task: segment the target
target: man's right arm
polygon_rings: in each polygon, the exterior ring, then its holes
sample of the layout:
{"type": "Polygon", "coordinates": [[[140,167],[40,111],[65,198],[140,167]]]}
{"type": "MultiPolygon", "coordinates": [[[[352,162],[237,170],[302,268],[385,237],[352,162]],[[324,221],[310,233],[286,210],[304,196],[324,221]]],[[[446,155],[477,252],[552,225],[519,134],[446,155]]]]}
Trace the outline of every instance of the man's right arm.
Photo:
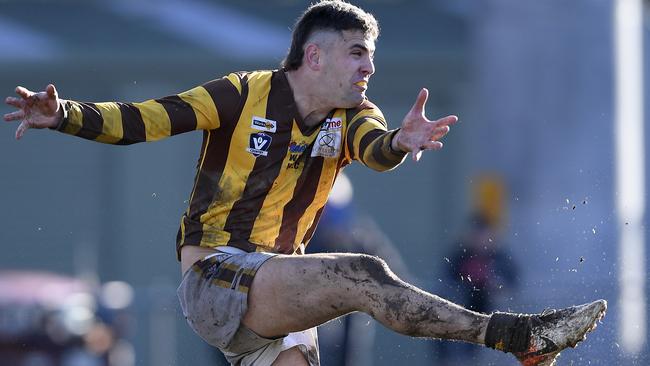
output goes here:
{"type": "Polygon", "coordinates": [[[239,103],[239,77],[234,73],[227,77],[215,80],[182,93],[158,99],[153,99],[138,103],[109,102],[105,103],[90,103],[59,99],[53,86],[48,86],[45,92],[33,93],[23,88],[17,88],[17,93],[22,98],[7,98],[6,102],[20,110],[6,115],[4,120],[23,120],[16,133],[18,139],[28,128],[53,128],[62,132],[98,142],[123,145],[155,140],[198,129],[210,130],[218,128],[231,117],[226,111],[232,109],[229,104],[239,103]]]}

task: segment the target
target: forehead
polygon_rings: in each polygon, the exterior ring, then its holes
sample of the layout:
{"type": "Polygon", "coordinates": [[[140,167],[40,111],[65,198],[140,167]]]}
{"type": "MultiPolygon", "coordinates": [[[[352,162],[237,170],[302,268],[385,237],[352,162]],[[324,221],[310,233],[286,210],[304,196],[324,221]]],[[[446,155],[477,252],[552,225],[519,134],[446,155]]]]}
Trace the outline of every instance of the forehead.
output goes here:
{"type": "Polygon", "coordinates": [[[371,53],[375,51],[375,39],[369,36],[365,35],[362,31],[358,30],[345,30],[340,32],[340,42],[347,48],[351,48],[357,46],[362,47],[366,49],[371,53]]]}

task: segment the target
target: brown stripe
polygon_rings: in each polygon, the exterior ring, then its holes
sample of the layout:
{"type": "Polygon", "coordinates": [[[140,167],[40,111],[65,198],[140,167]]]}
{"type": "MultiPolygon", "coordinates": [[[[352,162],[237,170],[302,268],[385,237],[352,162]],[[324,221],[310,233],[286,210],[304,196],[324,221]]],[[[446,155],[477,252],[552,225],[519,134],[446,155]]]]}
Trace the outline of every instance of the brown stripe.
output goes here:
{"type": "MultiPolygon", "coordinates": [[[[349,125],[346,135],[347,145],[348,150],[350,153],[350,158],[354,160],[354,159],[358,158],[353,154],[355,154],[354,147],[354,137],[358,129],[362,124],[362,121],[358,120],[352,125],[349,125]]],[[[349,124],[349,119],[348,122],[349,124]]]]}
{"type": "Polygon", "coordinates": [[[192,107],[190,104],[183,100],[177,95],[173,95],[154,100],[161,104],[166,111],[169,117],[171,125],[171,136],[185,132],[195,130],[197,125],[197,119],[192,107]]]}
{"type": "Polygon", "coordinates": [[[277,132],[271,135],[272,139],[267,156],[260,156],[256,158],[255,163],[249,175],[241,198],[234,203],[226,221],[224,229],[232,234],[228,245],[237,246],[248,242],[255,222],[265,199],[280,171],[283,167],[283,161],[288,149],[291,137],[292,122],[295,114],[291,106],[293,102],[293,95],[287,84],[283,82],[282,75],[275,71],[271,79],[271,85],[267,101],[266,118],[277,122],[277,132]]]}
{"type": "Polygon", "coordinates": [[[83,117],[82,122],[82,126],[76,136],[86,139],[93,140],[97,138],[102,133],[103,127],[103,118],[97,106],[93,103],[79,103],[82,108],[81,109],[83,117]]]}
{"type": "MultiPolygon", "coordinates": [[[[306,245],[311,239],[318,225],[321,215],[324,210],[325,206],[322,206],[316,213],[313,220],[311,225],[307,230],[301,242],[306,245]]],[[[350,163],[346,160],[344,154],[340,154],[337,165],[334,180],[332,187],[338,176],[344,167],[350,163]]]]}
{"type": "Polygon", "coordinates": [[[367,163],[364,159],[365,152],[369,145],[377,139],[380,138],[384,131],[379,130],[371,130],[366,133],[361,139],[359,143],[359,159],[365,164],[367,163]]]}
{"type": "Polygon", "coordinates": [[[233,279],[234,279],[237,272],[237,271],[232,270],[223,266],[219,266],[219,267],[216,274],[213,279],[215,279],[230,283],[232,284],[233,279]]]}
{"type": "Polygon", "coordinates": [[[308,157],[305,162],[305,165],[298,180],[291,199],[285,206],[283,212],[282,221],[278,237],[275,244],[275,248],[279,253],[290,254],[294,251],[293,245],[296,241],[296,235],[299,221],[307,208],[314,200],[323,167],[324,161],[324,157],[308,157]]]}
{"type": "Polygon", "coordinates": [[[239,286],[242,286],[250,288],[251,285],[254,278],[254,275],[243,273],[239,281],[239,286]]]}
{"type": "Polygon", "coordinates": [[[320,219],[321,215],[324,210],[324,207],[321,207],[317,212],[311,225],[308,229],[303,238],[302,243],[303,243],[307,244],[311,239],[316,229],[320,219]]]}
{"type": "Polygon", "coordinates": [[[243,106],[239,104],[240,96],[235,86],[226,78],[221,78],[204,84],[203,86],[211,97],[216,107],[219,117],[220,123],[237,120],[243,106]]]}
{"type": "Polygon", "coordinates": [[[132,104],[124,103],[117,103],[121,113],[123,132],[123,138],[116,144],[125,145],[146,141],[146,134],[145,125],[140,110],[132,104]]]}
{"type": "MultiPolygon", "coordinates": [[[[375,161],[380,165],[384,167],[388,167],[394,165],[392,161],[388,159],[384,153],[387,145],[387,138],[390,138],[386,132],[386,136],[380,137],[382,141],[378,141],[377,143],[373,145],[372,152],[372,156],[375,161]]],[[[390,139],[388,139],[388,143],[390,143],[390,139]]]]}
{"type": "MultiPolygon", "coordinates": [[[[214,94],[213,98],[237,106],[237,112],[233,113],[230,120],[220,120],[221,125],[219,129],[204,132],[203,142],[201,150],[203,155],[199,156],[199,165],[202,159],[204,164],[198,168],[195,178],[195,187],[193,191],[192,200],[189,204],[188,212],[183,219],[185,224],[185,238],[181,238],[180,228],[177,238],[177,251],[180,250],[180,244],[199,245],[202,239],[202,224],[199,218],[206,212],[219,189],[219,183],[228,157],[228,153],[233,132],[248,96],[248,89],[247,76],[242,79],[241,97],[235,87],[231,83],[229,91],[227,87],[219,91],[224,94],[220,96],[214,94]],[[208,137],[211,133],[211,139],[208,145],[208,137]]],[[[217,109],[223,106],[217,105],[217,109]]]]}

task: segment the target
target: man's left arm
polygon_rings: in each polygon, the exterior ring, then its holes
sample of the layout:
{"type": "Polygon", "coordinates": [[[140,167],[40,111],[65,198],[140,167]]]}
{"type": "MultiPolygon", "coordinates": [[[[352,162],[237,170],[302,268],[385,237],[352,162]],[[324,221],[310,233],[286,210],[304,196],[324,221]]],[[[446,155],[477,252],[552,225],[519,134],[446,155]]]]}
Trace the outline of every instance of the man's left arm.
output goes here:
{"type": "Polygon", "coordinates": [[[346,155],[351,160],[356,160],[360,162],[364,165],[378,171],[383,171],[390,170],[399,165],[404,159],[407,153],[402,151],[397,151],[391,148],[391,144],[394,137],[398,130],[387,131],[387,125],[381,111],[369,102],[365,102],[362,108],[348,122],[346,141],[346,155]]]}
{"type": "Polygon", "coordinates": [[[422,89],[413,106],[403,119],[401,127],[394,130],[387,130],[387,124],[380,110],[367,101],[367,108],[361,110],[349,122],[346,141],[346,151],[350,160],[356,160],[373,169],[379,171],[390,170],[401,164],[408,153],[412,155],[413,160],[418,161],[423,150],[439,150],[443,145],[439,140],[449,132],[450,126],[459,119],[455,116],[448,116],[435,121],[428,120],[424,114],[424,107],[429,93],[426,89],[422,89]]]}

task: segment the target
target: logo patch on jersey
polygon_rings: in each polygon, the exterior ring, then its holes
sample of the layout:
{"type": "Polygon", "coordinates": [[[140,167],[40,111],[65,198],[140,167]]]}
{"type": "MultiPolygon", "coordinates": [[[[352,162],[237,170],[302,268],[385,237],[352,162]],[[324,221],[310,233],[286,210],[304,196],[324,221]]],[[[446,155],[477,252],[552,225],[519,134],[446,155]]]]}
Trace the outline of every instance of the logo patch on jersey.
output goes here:
{"type": "Polygon", "coordinates": [[[312,157],[320,156],[329,158],[339,156],[341,149],[341,133],[343,124],[341,118],[331,118],[333,119],[328,119],[322,124],[311,152],[312,157]]]}
{"type": "Polygon", "coordinates": [[[277,126],[277,122],[272,120],[267,119],[257,116],[253,116],[252,119],[252,123],[251,127],[255,129],[268,132],[272,132],[272,133],[276,132],[277,126]]]}
{"type": "Polygon", "coordinates": [[[256,157],[261,156],[268,156],[268,150],[271,144],[272,138],[268,135],[264,133],[255,133],[250,135],[249,142],[249,147],[245,150],[252,154],[256,157]]]}
{"type": "Polygon", "coordinates": [[[287,165],[287,168],[299,169],[301,160],[301,157],[306,150],[309,146],[307,143],[303,142],[298,143],[292,140],[289,146],[289,161],[287,165]]]}
{"type": "Polygon", "coordinates": [[[308,145],[304,142],[296,143],[298,142],[292,141],[291,142],[289,146],[289,151],[292,153],[301,153],[305,151],[307,149],[308,145]]]}

